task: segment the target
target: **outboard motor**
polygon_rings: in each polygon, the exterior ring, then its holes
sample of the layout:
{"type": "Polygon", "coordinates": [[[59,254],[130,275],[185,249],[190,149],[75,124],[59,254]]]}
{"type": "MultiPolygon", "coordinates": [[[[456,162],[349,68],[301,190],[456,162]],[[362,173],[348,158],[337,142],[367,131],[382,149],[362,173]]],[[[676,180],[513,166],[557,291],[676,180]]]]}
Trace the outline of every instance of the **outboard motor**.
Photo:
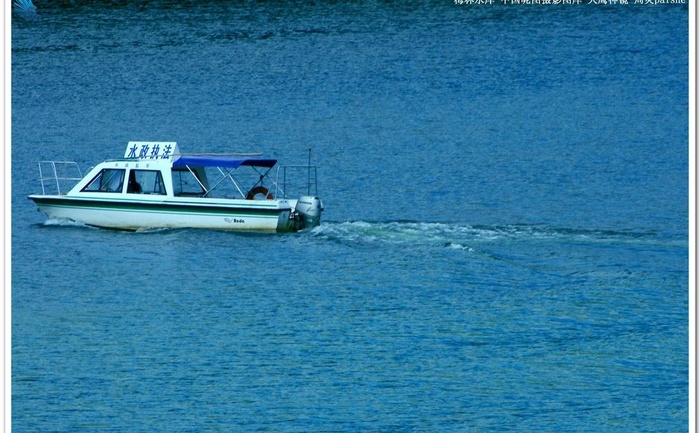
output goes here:
{"type": "Polygon", "coordinates": [[[318,226],[320,223],[321,214],[324,209],[320,198],[312,196],[301,196],[298,200],[295,209],[296,214],[301,217],[302,223],[300,228],[312,228],[318,226]]]}

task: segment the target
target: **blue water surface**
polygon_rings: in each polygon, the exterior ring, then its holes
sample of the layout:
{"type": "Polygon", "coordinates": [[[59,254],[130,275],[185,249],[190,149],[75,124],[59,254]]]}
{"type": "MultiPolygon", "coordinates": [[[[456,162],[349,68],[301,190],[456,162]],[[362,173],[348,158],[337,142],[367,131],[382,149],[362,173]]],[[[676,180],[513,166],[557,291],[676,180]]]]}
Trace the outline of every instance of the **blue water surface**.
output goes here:
{"type": "Polygon", "coordinates": [[[483,432],[487,431],[672,432],[688,429],[688,5],[511,4],[460,5],[450,2],[65,1],[37,3],[38,18],[12,17],[12,422],[13,431],[299,431],[483,432]],[[45,219],[25,196],[40,190],[36,160],[75,160],[84,168],[120,155],[129,140],[177,141],[184,152],[261,151],[288,164],[305,163],[309,146],[319,170],[319,191],[326,209],[321,227],[300,233],[272,235],[184,229],[123,233],[45,219]]]}

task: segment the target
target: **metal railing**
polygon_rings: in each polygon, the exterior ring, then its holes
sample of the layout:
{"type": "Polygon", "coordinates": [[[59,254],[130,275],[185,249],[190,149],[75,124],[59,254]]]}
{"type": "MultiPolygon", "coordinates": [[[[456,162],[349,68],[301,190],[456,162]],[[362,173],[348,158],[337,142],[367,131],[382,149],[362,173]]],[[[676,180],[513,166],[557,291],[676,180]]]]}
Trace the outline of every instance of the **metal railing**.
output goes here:
{"type": "Polygon", "coordinates": [[[41,183],[42,191],[42,195],[46,195],[47,188],[50,194],[55,186],[55,194],[59,195],[67,193],[76,183],[82,179],[82,173],[77,163],[73,161],[38,161],[40,178],[38,179],[41,183]],[[75,174],[77,172],[77,178],[75,174]]]}
{"type": "Polygon", "coordinates": [[[277,167],[276,179],[274,183],[276,188],[275,197],[282,198],[297,198],[303,195],[314,196],[318,196],[317,173],[316,166],[308,165],[287,165],[277,167]]]}

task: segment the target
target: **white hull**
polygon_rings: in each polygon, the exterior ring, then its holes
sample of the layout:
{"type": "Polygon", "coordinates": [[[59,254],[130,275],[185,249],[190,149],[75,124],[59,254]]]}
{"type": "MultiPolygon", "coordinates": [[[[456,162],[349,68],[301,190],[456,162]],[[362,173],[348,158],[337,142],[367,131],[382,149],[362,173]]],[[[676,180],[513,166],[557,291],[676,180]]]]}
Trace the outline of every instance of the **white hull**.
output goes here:
{"type": "Polygon", "coordinates": [[[120,200],[77,200],[61,196],[30,196],[37,204],[40,211],[46,214],[49,218],[71,220],[98,227],[123,230],[132,230],[152,228],[208,228],[212,229],[284,232],[294,230],[294,219],[289,219],[292,209],[287,201],[259,201],[231,200],[228,204],[216,199],[206,204],[183,201],[171,202],[155,202],[137,201],[127,202],[120,200]]]}

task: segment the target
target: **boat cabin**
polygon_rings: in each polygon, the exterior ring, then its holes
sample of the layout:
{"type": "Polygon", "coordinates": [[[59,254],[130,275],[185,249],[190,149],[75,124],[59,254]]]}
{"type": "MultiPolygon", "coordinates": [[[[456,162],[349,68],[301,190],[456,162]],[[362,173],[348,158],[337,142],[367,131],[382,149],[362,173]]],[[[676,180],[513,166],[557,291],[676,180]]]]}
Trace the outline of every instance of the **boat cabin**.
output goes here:
{"type": "Polygon", "coordinates": [[[184,155],[179,153],[176,143],[150,142],[130,142],[122,159],[106,161],[98,165],[69,193],[115,193],[157,195],[172,197],[181,197],[257,199],[272,199],[280,189],[276,180],[269,177],[270,172],[278,160],[261,158],[256,154],[248,154],[184,155]],[[242,166],[252,168],[247,173],[235,170],[242,166]],[[217,179],[210,183],[209,178],[217,179]]]}

